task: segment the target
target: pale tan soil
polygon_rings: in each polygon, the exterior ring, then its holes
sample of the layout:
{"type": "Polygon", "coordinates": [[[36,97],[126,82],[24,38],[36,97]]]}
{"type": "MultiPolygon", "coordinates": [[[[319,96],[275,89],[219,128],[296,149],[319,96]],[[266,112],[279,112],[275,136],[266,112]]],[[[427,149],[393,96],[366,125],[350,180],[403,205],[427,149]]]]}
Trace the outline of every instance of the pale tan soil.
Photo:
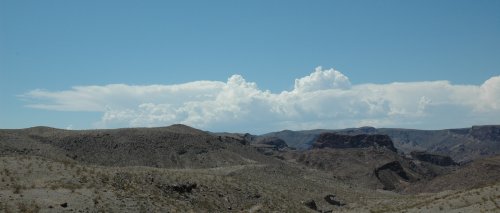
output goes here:
{"type": "Polygon", "coordinates": [[[67,162],[60,162],[32,156],[0,156],[0,212],[184,212],[188,211],[201,212],[315,212],[304,206],[303,202],[309,199],[314,199],[320,210],[332,210],[336,212],[434,212],[438,211],[453,212],[500,212],[500,183],[476,189],[448,191],[427,194],[403,195],[390,191],[365,189],[333,178],[328,174],[314,169],[303,169],[291,163],[280,165],[251,164],[204,169],[167,169],[144,167],[110,167],[83,165],[67,162]],[[190,182],[198,185],[191,193],[180,193],[173,191],[162,191],[158,185],[175,185],[190,182]],[[328,194],[335,194],[339,200],[348,205],[337,207],[326,203],[322,198],[328,194]],[[62,203],[67,203],[67,208],[61,207],[62,203]]]}

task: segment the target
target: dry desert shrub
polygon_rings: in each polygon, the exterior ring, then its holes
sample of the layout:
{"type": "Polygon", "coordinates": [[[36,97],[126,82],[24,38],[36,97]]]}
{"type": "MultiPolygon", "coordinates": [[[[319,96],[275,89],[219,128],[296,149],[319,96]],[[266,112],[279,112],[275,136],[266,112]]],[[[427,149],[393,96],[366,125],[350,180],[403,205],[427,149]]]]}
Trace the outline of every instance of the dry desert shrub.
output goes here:
{"type": "Polygon", "coordinates": [[[17,183],[13,184],[13,193],[15,194],[19,194],[23,191],[22,190],[26,189],[26,187],[17,183]]]}
{"type": "Polygon", "coordinates": [[[22,202],[17,204],[17,209],[18,207],[19,212],[26,213],[36,213],[40,212],[40,206],[38,204],[33,201],[32,202],[28,204],[24,202],[22,202]]]}

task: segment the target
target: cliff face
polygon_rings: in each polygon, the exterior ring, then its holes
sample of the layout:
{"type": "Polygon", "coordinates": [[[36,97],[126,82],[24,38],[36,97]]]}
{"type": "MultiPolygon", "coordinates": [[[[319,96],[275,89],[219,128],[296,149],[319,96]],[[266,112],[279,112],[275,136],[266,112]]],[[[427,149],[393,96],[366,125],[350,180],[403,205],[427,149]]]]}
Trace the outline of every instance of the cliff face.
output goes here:
{"type": "Polygon", "coordinates": [[[431,163],[436,165],[443,166],[448,166],[457,165],[457,163],[453,161],[451,157],[442,155],[432,154],[425,152],[417,151],[413,151],[412,153],[411,151],[411,156],[416,159],[422,161],[431,163]]]}
{"type": "Polygon", "coordinates": [[[319,135],[316,141],[311,148],[317,149],[328,148],[354,148],[377,147],[385,147],[390,150],[395,152],[397,151],[390,137],[386,135],[374,134],[369,135],[365,134],[353,135],[346,135],[334,133],[323,133],[319,135]]]}

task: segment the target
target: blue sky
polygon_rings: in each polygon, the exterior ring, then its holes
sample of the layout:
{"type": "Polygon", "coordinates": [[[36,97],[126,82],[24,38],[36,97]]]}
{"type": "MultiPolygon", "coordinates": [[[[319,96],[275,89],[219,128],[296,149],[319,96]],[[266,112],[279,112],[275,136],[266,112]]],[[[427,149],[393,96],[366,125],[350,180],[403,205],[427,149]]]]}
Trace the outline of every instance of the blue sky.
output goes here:
{"type": "MultiPolygon", "coordinates": [[[[213,131],[245,131],[262,132],[290,128],[339,128],[364,125],[417,128],[444,128],[475,124],[500,123],[500,104],[495,100],[499,93],[496,78],[500,72],[500,1],[228,1],[0,1],[0,128],[20,128],[42,125],[64,128],[110,128],[132,126],[160,126],[178,122],[213,131]],[[195,107],[189,103],[208,101],[195,96],[179,102],[181,95],[171,93],[171,88],[188,83],[197,89],[201,81],[211,82],[214,92],[206,95],[211,100],[238,89],[229,86],[230,78],[242,85],[255,83],[254,97],[245,90],[239,95],[250,96],[252,100],[242,100],[229,95],[232,102],[205,108],[195,107]],[[386,98],[394,82],[411,82],[446,83],[452,89],[441,97],[428,98],[436,92],[415,95],[414,99],[403,102],[393,97],[386,98]],[[94,86],[113,91],[111,84],[123,84],[117,90],[144,95],[131,97],[123,94],[86,99],[100,95],[85,90],[94,86]],[[309,93],[285,98],[282,92],[302,91],[295,81],[320,82],[326,85],[309,93]],[[355,92],[362,88],[370,90],[387,91],[378,100],[371,100],[355,92]],[[305,97],[317,97],[315,103],[333,108],[310,109],[305,102],[294,102],[305,97]],[[480,104],[463,106],[455,96],[467,100],[468,94],[475,98],[481,96],[480,104]],[[170,87],[161,95],[141,91],[151,85],[170,87]],[[404,106],[418,105],[421,101],[431,103],[418,117],[419,109],[410,109],[404,106]],[[349,87],[332,86],[343,76],[348,78],[349,87]],[[268,101],[272,99],[294,104],[298,107],[293,109],[268,101]],[[367,108],[381,108],[373,114],[360,113],[367,108]],[[362,100],[358,105],[340,104],[341,100],[352,103],[362,100]],[[68,93],[79,99],[75,100],[60,96],[68,93]],[[464,84],[469,86],[467,92],[461,91],[464,84]],[[85,87],[81,90],[74,90],[75,85],[85,87]],[[457,115],[470,115],[461,118],[457,123],[457,115]],[[272,117],[273,121],[267,120],[261,117],[272,117]],[[46,91],[42,95],[33,91],[46,91]],[[144,114],[156,116],[144,118],[144,114]],[[404,119],[398,116],[406,113],[404,119]]],[[[187,89],[199,94],[200,90],[187,89]]]]}

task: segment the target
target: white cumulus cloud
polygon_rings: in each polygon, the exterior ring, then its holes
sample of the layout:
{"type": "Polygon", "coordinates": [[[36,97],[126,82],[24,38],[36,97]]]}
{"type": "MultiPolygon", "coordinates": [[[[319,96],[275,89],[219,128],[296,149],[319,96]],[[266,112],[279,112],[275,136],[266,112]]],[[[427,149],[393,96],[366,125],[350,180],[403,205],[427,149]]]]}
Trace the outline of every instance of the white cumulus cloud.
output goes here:
{"type": "Polygon", "coordinates": [[[64,91],[49,91],[37,89],[21,95],[34,103],[26,106],[40,109],[62,111],[91,111],[103,113],[101,119],[92,127],[159,126],[181,123],[212,131],[229,131],[258,133],[286,129],[339,128],[362,126],[421,128],[428,129],[457,127],[500,122],[500,76],[489,78],[481,85],[454,85],[447,81],[414,82],[382,84],[366,84],[352,85],[348,77],[337,70],[318,67],[309,75],[295,80],[294,90],[275,93],[260,89],[255,82],[247,82],[241,75],[232,75],[226,82],[214,81],[196,81],[182,84],[166,85],[136,85],[114,84],[99,86],[78,86],[64,91]]]}
{"type": "Polygon", "coordinates": [[[309,75],[299,79],[295,79],[295,84],[294,91],[299,92],[307,92],[319,90],[336,89],[348,89],[351,85],[349,79],[339,71],[332,69],[326,70],[322,70],[322,67],[317,67],[314,72],[309,75]]]}

